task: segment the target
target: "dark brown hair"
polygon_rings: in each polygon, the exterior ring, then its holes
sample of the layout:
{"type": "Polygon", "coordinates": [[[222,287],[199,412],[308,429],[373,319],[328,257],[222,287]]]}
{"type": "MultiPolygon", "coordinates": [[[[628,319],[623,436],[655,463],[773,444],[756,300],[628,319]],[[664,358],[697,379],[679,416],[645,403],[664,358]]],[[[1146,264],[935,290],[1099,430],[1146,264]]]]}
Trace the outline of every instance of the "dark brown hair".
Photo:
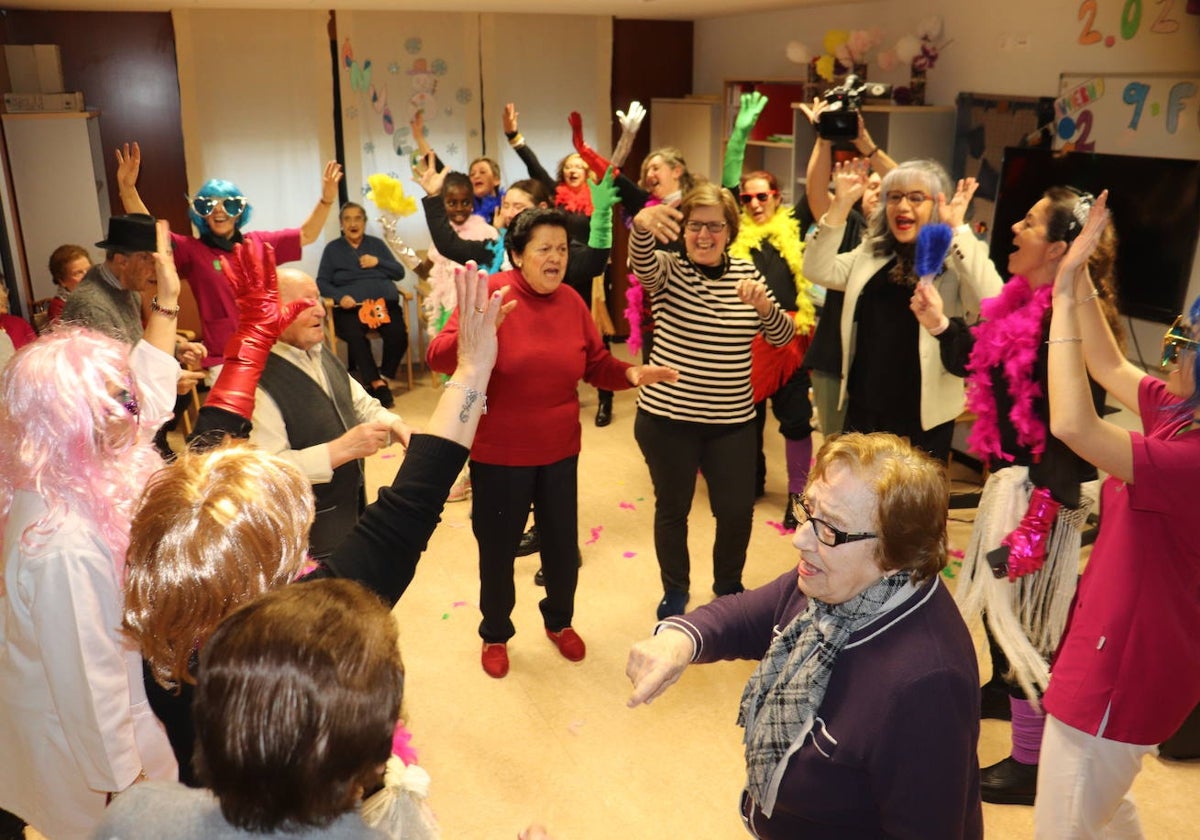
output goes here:
{"type": "Polygon", "coordinates": [[[72,244],[64,244],[56,248],[52,253],[49,259],[48,267],[53,281],[58,284],[65,273],[69,264],[80,258],[85,258],[91,261],[91,257],[87,250],[80,246],[72,244]]]}
{"type": "Polygon", "coordinates": [[[341,814],[355,810],[363,790],[373,786],[390,754],[394,728],[401,711],[405,672],[397,646],[396,627],[387,607],[375,596],[356,582],[335,579],[293,584],[267,594],[236,611],[221,623],[203,649],[193,711],[197,731],[195,763],[199,779],[213,791],[228,823],[251,832],[291,831],[327,825],[341,814]]]}
{"type": "MultiPolygon", "coordinates": [[[[1099,243],[1088,261],[1088,271],[1099,294],[1098,301],[1109,327],[1122,350],[1125,344],[1125,334],[1120,322],[1117,300],[1115,267],[1117,248],[1117,236],[1111,219],[1101,235],[1099,243]]],[[[1069,246],[1082,230],[1086,214],[1082,220],[1075,215],[1075,210],[1083,195],[1072,187],[1054,186],[1046,190],[1044,196],[1049,202],[1046,219],[1046,238],[1048,242],[1065,242],[1069,246]]]]}

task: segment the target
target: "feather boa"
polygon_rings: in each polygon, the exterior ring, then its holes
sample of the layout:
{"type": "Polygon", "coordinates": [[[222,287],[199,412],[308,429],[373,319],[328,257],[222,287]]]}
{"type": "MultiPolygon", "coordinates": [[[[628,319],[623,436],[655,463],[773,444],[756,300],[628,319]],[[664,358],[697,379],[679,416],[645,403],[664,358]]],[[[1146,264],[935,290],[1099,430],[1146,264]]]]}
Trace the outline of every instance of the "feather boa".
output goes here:
{"type": "Polygon", "coordinates": [[[759,225],[747,214],[743,213],[738,235],[729,249],[730,256],[752,262],[751,251],[762,249],[762,243],[767,240],[782,257],[792,272],[797,294],[797,309],[794,318],[798,334],[809,334],[815,323],[815,309],[809,294],[811,283],[804,277],[802,265],[803,243],[798,221],[790,208],[781,208],[767,223],[759,225]]]}
{"type": "Polygon", "coordinates": [[[635,355],[639,353],[643,344],[643,338],[641,328],[644,300],[644,290],[635,275],[629,274],[629,285],[626,291],[627,306],[624,313],[629,325],[630,333],[626,343],[629,351],[635,355]]]}
{"type": "Polygon", "coordinates": [[[1042,387],[1032,376],[1043,335],[1044,316],[1051,304],[1053,285],[1049,284],[1033,290],[1024,276],[1013,276],[997,297],[984,301],[981,307],[981,322],[973,328],[975,342],[967,367],[967,408],[978,415],[968,439],[969,449],[984,458],[1012,461],[1014,456],[1002,451],[997,408],[990,371],[999,365],[1002,369],[1013,404],[1009,418],[1016,430],[1018,442],[1029,448],[1036,460],[1044,451],[1047,432],[1046,421],[1035,412],[1033,402],[1042,395],[1042,387]]]}
{"type": "Polygon", "coordinates": [[[582,214],[590,217],[594,211],[590,191],[586,184],[579,188],[573,188],[565,184],[561,183],[556,186],[555,197],[555,206],[568,212],[582,214]]]}

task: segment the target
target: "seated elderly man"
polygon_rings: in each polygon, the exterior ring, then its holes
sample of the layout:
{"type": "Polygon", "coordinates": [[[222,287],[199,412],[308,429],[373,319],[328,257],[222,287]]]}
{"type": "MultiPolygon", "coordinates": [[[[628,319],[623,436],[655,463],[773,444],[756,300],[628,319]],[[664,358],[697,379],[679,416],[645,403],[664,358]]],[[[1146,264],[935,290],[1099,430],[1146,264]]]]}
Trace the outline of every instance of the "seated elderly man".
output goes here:
{"type": "Polygon", "coordinates": [[[797,504],[794,544],[800,551],[798,567],[759,589],[722,597],[685,615],[660,621],[654,636],[633,646],[626,669],[634,687],[629,706],[650,702],[677,680],[689,663],[734,659],[762,659],[742,695],[739,724],[743,726],[748,780],[742,799],[742,816],[753,836],[765,838],[980,838],[983,834],[977,759],[979,680],[973,643],[955,604],[939,578],[946,561],[947,484],[940,464],[892,434],[848,434],[826,443],[818,453],[805,494],[797,504]]]}
{"type": "Polygon", "coordinates": [[[313,484],[316,514],[310,538],[310,554],[317,559],[325,558],[353,527],[366,502],[362,459],[397,441],[407,447],[411,429],[360,386],[323,344],[325,312],[315,279],[296,269],[277,270],[280,306],[304,299],[312,303],[280,335],[265,366],[256,394],[250,442],[295,464],[313,484]]]}

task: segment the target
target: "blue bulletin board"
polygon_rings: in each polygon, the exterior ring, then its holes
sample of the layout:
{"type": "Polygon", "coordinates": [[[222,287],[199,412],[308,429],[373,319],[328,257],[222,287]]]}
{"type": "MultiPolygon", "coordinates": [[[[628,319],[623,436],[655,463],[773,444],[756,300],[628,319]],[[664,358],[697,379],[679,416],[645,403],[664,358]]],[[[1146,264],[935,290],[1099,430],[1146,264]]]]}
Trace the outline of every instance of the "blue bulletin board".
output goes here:
{"type": "Polygon", "coordinates": [[[1060,76],[1059,98],[1055,102],[1054,128],[1056,133],[1055,148],[1075,151],[1189,159],[1200,159],[1200,74],[1097,74],[1065,73],[1060,76]]]}

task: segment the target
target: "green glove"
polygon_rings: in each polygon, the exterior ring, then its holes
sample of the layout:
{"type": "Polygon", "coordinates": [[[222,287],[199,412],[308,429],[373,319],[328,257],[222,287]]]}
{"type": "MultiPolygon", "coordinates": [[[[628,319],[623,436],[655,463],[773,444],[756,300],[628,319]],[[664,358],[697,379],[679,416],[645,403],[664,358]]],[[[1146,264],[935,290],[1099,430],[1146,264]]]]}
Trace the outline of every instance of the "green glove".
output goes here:
{"type": "Polygon", "coordinates": [[[739,184],[742,172],[746,142],[750,133],[769,100],[766,96],[758,92],[741,94],[740,107],[727,142],[723,170],[722,185],[735,190],[739,184]]]}
{"type": "Polygon", "coordinates": [[[610,165],[606,170],[604,176],[599,183],[587,182],[592,202],[592,211],[588,242],[588,246],[594,249],[610,249],[612,245],[612,209],[619,199],[619,193],[614,183],[613,170],[610,165]]]}

